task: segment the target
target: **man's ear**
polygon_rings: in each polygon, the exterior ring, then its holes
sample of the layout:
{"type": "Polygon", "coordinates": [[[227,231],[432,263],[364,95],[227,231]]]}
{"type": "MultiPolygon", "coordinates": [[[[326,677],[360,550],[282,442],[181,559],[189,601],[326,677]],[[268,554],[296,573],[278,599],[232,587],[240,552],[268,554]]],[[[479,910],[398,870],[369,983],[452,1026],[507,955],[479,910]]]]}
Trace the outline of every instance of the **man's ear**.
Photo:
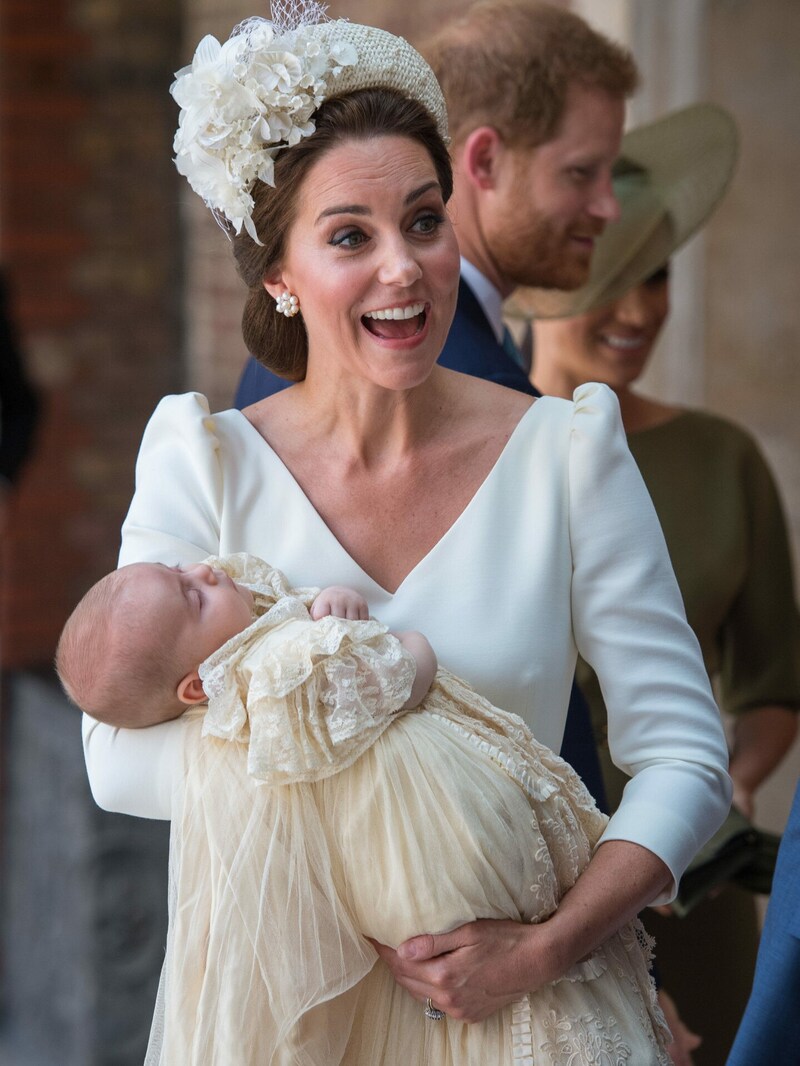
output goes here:
{"type": "Polygon", "coordinates": [[[497,178],[498,165],[504,148],[504,143],[500,134],[493,126],[481,126],[471,131],[463,144],[460,154],[460,166],[473,184],[482,189],[494,188],[497,178]]]}
{"type": "Polygon", "coordinates": [[[204,691],[197,671],[191,671],[180,681],[177,687],[176,692],[177,697],[180,702],[187,705],[192,705],[205,702],[207,697],[204,691]]]}

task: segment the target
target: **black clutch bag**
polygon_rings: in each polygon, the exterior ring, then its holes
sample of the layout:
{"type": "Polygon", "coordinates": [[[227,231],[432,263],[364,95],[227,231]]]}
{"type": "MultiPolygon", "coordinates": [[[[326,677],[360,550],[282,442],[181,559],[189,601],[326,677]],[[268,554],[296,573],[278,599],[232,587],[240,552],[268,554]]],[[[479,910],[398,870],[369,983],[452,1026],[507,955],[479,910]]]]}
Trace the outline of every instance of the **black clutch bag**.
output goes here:
{"type": "Polygon", "coordinates": [[[693,860],[680,882],[678,895],[671,905],[673,912],[680,917],[685,916],[714,889],[726,883],[733,883],[755,893],[769,894],[781,836],[757,828],[735,808],[731,808],[725,822],[693,860]]]}

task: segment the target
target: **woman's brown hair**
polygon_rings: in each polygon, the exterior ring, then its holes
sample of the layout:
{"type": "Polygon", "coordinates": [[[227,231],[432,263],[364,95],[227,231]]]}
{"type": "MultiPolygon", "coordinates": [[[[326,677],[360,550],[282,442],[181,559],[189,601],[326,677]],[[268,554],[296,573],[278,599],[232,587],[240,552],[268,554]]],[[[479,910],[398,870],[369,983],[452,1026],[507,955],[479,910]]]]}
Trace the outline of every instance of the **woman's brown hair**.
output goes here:
{"type": "Polygon", "coordinates": [[[360,139],[386,135],[408,137],[424,146],[431,157],[446,203],[452,192],[452,170],[447,148],[431,115],[422,104],[390,89],[366,89],[327,99],[315,114],[315,132],[292,147],[281,151],[275,160],[274,187],[257,181],[252,193],[255,203],[252,217],[262,245],[256,244],[245,232],[231,236],[238,272],[250,290],[242,316],[243,337],[249,351],[265,366],[276,374],[294,381],[305,377],[307,358],[307,338],[301,315],[290,319],[276,312],[274,301],[263,287],[263,280],[280,265],[288,232],[294,220],[300,189],[310,168],[323,154],[349,138],[360,139]]]}

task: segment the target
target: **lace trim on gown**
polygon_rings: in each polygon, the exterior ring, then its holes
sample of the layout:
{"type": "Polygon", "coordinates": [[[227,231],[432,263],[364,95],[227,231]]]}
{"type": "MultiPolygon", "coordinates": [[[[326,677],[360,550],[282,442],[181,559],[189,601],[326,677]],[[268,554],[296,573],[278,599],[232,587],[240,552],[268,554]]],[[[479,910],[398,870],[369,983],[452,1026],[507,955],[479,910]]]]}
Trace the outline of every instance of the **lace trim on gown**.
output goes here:
{"type": "MultiPolygon", "coordinates": [[[[353,870],[340,869],[341,857],[324,787],[337,793],[347,782],[325,784],[375,747],[378,773],[389,772],[378,740],[406,701],[414,675],[414,661],[380,623],[325,619],[313,623],[307,611],[317,590],[289,588],[283,575],[259,561],[245,556],[210,561],[253,589],[257,616],[253,624],[204,663],[201,676],[210,700],[186,744],[186,781],[173,824],[170,863],[170,932],[147,1060],[148,1066],[242,1064],[262,1061],[372,1064],[374,1057],[350,1057],[351,1033],[358,1031],[357,999],[378,975],[373,948],[363,937],[351,901],[353,870]]],[[[571,768],[533,738],[521,719],[498,710],[450,673],[441,669],[417,713],[427,716],[486,756],[517,784],[530,802],[530,826],[516,838],[533,841],[536,882],[530,885],[532,922],[545,921],[585,868],[607,822],[571,768]]],[[[627,1063],[629,1042],[648,1047],[647,1065],[668,1062],[662,1051],[663,1032],[635,922],[558,980],[526,996],[497,1017],[515,1066],[538,1066],[545,1053],[552,1065],[627,1063]],[[592,1006],[607,1001],[585,993],[602,977],[626,989],[622,1025],[610,1010],[592,1006]]],[[[393,983],[389,992],[401,1015],[406,1039],[449,1039],[450,1020],[432,1029],[414,1002],[393,983]]],[[[383,835],[403,813],[375,809],[367,795],[367,825],[383,835]]],[[[436,807],[427,807],[435,840],[436,807]]],[[[405,1041],[392,1050],[405,1062],[405,1041]]],[[[445,797],[447,779],[436,782],[445,797]]]]}
{"type": "MultiPolygon", "coordinates": [[[[535,814],[531,822],[535,830],[548,832],[549,842],[543,841],[542,859],[549,858],[556,867],[560,887],[555,895],[549,895],[535,921],[542,921],[554,911],[564,891],[574,883],[587,864],[608,821],[571,767],[546,747],[537,742],[521,719],[499,711],[456,677],[441,669],[424,705],[427,711],[466,739],[503,769],[531,799],[535,814]],[[469,705],[469,716],[454,714],[454,707],[469,705]]],[[[570,1063],[614,1066],[628,1062],[632,1052],[615,1027],[617,1019],[585,1013],[573,1018],[550,1009],[542,1022],[547,1038],[537,1046],[552,1064],[570,1063]]],[[[612,951],[616,975],[628,983],[628,992],[643,1029],[660,1034],[652,1046],[654,1061],[670,1062],[661,1045],[669,1036],[648,971],[653,959],[653,942],[637,919],[620,929],[612,951]],[[620,955],[629,957],[623,966],[620,955]]],[[[511,1025],[514,1066],[537,1066],[531,994],[511,1005],[511,1025]]],[[[577,963],[552,984],[593,981],[606,973],[611,963],[604,944],[585,959],[577,963]]],[[[546,882],[544,878],[530,890],[540,892],[546,882]]]]}
{"type": "MultiPolygon", "coordinates": [[[[541,838],[550,859],[556,854],[562,854],[559,889],[571,886],[586,866],[608,820],[597,808],[592,798],[569,765],[534,739],[521,719],[507,714],[500,715],[494,707],[452,674],[440,670],[431,693],[425,702],[425,708],[498,764],[520,787],[532,801],[537,812],[531,823],[534,828],[545,826],[558,845],[555,849],[541,838]],[[461,721],[454,719],[451,701],[463,703],[466,699],[476,717],[461,716],[461,721]],[[450,709],[444,713],[433,710],[440,700],[450,709]],[[576,842],[582,838],[587,842],[584,848],[576,842]]],[[[587,958],[574,965],[560,977],[559,981],[577,981],[592,980],[605,972],[607,964],[601,947],[587,958]]],[[[544,920],[555,910],[563,892],[548,893],[536,921],[544,920]]],[[[544,881],[530,888],[542,897],[544,881]]]]}
{"type": "Polygon", "coordinates": [[[415,675],[415,661],[385,626],[375,620],[355,621],[329,616],[313,622],[308,611],[318,589],[292,590],[281,572],[245,554],[210,561],[253,591],[257,618],[246,630],[235,636],[201,665],[200,676],[209,701],[202,733],[248,745],[248,773],[269,785],[319,781],[349,766],[374,743],[407,701],[415,675]]]}

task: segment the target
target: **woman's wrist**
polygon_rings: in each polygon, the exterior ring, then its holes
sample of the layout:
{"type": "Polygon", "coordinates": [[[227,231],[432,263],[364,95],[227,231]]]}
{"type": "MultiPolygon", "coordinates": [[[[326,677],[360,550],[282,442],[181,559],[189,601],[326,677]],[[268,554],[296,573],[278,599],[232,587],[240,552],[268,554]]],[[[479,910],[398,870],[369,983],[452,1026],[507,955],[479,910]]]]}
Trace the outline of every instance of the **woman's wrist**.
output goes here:
{"type": "Polygon", "coordinates": [[[565,932],[555,920],[558,910],[549,919],[537,924],[520,923],[520,966],[526,976],[523,982],[526,991],[531,991],[560,978],[578,959],[577,955],[573,960],[570,956],[571,946],[565,932]]]}
{"type": "Polygon", "coordinates": [[[781,761],[795,739],[798,731],[798,713],[794,707],[774,704],[755,707],[744,711],[735,719],[733,746],[729,768],[729,773],[734,785],[734,804],[742,807],[741,796],[751,797],[781,761]]]}
{"type": "Polygon", "coordinates": [[[672,880],[671,873],[661,859],[647,849],[631,842],[611,840],[600,846],[590,864],[573,887],[565,895],[553,915],[539,927],[543,935],[534,948],[538,956],[541,952],[540,967],[552,975],[544,980],[555,980],[592,952],[654,900],[672,880]]]}

